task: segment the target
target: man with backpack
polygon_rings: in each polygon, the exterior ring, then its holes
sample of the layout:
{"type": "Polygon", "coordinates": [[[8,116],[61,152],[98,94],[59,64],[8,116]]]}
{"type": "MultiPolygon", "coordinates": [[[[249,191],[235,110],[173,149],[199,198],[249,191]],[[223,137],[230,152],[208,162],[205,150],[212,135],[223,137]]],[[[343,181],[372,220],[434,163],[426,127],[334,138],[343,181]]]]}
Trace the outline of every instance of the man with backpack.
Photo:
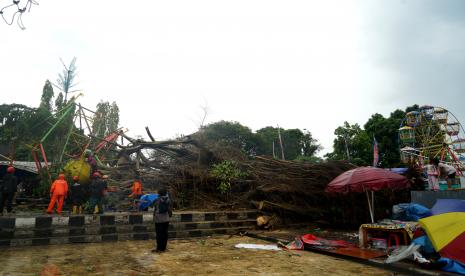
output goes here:
{"type": "Polygon", "coordinates": [[[169,221],[172,214],[171,207],[171,203],[166,188],[162,188],[158,191],[160,196],[155,200],[153,204],[154,210],[154,217],[156,236],[156,248],[152,249],[152,253],[153,252],[161,253],[166,251],[167,244],[168,238],[168,233],[169,221]]]}

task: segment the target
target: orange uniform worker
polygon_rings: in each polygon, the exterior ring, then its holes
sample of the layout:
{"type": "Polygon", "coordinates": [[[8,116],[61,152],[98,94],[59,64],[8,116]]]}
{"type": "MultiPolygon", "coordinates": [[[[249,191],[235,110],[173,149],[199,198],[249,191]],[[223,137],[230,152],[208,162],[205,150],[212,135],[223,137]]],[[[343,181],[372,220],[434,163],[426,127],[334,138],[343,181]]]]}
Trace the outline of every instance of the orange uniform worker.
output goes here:
{"type": "Polygon", "coordinates": [[[67,195],[68,191],[68,184],[65,179],[65,175],[64,174],[60,174],[57,180],[54,181],[52,185],[50,190],[51,198],[47,211],[48,214],[51,214],[55,205],[55,204],[58,200],[58,206],[56,210],[58,214],[61,214],[64,201],[67,195]]]}
{"type": "Polygon", "coordinates": [[[137,177],[133,183],[132,189],[132,193],[127,197],[134,199],[132,201],[132,207],[133,211],[137,211],[138,209],[138,205],[140,197],[141,199],[142,193],[142,184],[139,178],[137,177]]]}
{"type": "Polygon", "coordinates": [[[133,183],[132,189],[132,193],[129,196],[129,197],[137,199],[141,197],[142,193],[142,184],[140,180],[138,179],[136,179],[133,183]]]}

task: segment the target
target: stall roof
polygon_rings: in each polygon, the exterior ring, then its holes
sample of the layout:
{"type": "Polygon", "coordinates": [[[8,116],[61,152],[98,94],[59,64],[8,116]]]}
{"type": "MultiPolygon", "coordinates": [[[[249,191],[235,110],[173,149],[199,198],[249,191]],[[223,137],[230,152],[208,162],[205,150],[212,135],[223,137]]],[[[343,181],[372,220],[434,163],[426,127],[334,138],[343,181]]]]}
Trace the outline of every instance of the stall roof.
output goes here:
{"type": "MultiPolygon", "coordinates": [[[[13,163],[13,167],[15,167],[17,169],[27,171],[36,174],[38,174],[38,172],[35,162],[23,161],[14,161],[13,163]]],[[[0,161],[0,166],[6,166],[10,165],[10,161],[0,161]]],[[[41,166],[45,166],[45,162],[41,162],[41,166]]]]}

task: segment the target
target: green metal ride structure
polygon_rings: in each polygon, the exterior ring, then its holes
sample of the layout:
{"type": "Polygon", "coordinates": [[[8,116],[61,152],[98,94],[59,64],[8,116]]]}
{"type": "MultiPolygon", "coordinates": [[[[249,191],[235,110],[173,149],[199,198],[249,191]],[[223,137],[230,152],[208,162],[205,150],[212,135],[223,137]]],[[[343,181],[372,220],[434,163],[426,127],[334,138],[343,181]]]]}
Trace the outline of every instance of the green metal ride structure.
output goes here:
{"type": "Polygon", "coordinates": [[[464,137],[465,131],[456,116],[445,108],[426,105],[419,108],[419,110],[408,112],[399,129],[399,142],[402,161],[406,163],[419,161],[422,162],[431,158],[437,158],[443,162],[453,166],[456,168],[458,176],[463,176],[463,172],[465,168],[465,141],[464,137]]]}
{"type": "Polygon", "coordinates": [[[42,177],[48,177],[46,181],[51,182],[53,178],[53,174],[60,172],[64,172],[69,179],[73,176],[79,176],[80,182],[84,184],[88,182],[91,174],[94,169],[88,161],[92,157],[98,164],[103,165],[102,161],[111,162],[107,157],[112,150],[118,137],[126,131],[122,129],[118,129],[105,137],[98,137],[93,134],[93,120],[95,116],[95,112],[84,107],[76,101],[79,96],[70,99],[62,108],[45,120],[50,126],[43,137],[32,146],[32,156],[39,172],[41,172],[42,177]],[[53,143],[48,143],[51,148],[47,148],[47,143],[51,139],[55,139],[53,143]]]}

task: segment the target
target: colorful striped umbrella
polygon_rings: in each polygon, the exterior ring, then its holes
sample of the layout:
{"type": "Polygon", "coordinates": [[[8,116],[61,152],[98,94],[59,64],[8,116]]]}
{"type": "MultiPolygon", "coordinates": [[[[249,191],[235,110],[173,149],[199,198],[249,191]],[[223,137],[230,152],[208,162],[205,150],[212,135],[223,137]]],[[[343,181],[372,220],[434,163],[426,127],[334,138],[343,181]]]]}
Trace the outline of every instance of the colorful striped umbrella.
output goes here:
{"type": "Polygon", "coordinates": [[[435,249],[443,257],[448,258],[465,264],[465,212],[450,212],[432,216],[418,220],[424,230],[425,230],[435,249]]]}

